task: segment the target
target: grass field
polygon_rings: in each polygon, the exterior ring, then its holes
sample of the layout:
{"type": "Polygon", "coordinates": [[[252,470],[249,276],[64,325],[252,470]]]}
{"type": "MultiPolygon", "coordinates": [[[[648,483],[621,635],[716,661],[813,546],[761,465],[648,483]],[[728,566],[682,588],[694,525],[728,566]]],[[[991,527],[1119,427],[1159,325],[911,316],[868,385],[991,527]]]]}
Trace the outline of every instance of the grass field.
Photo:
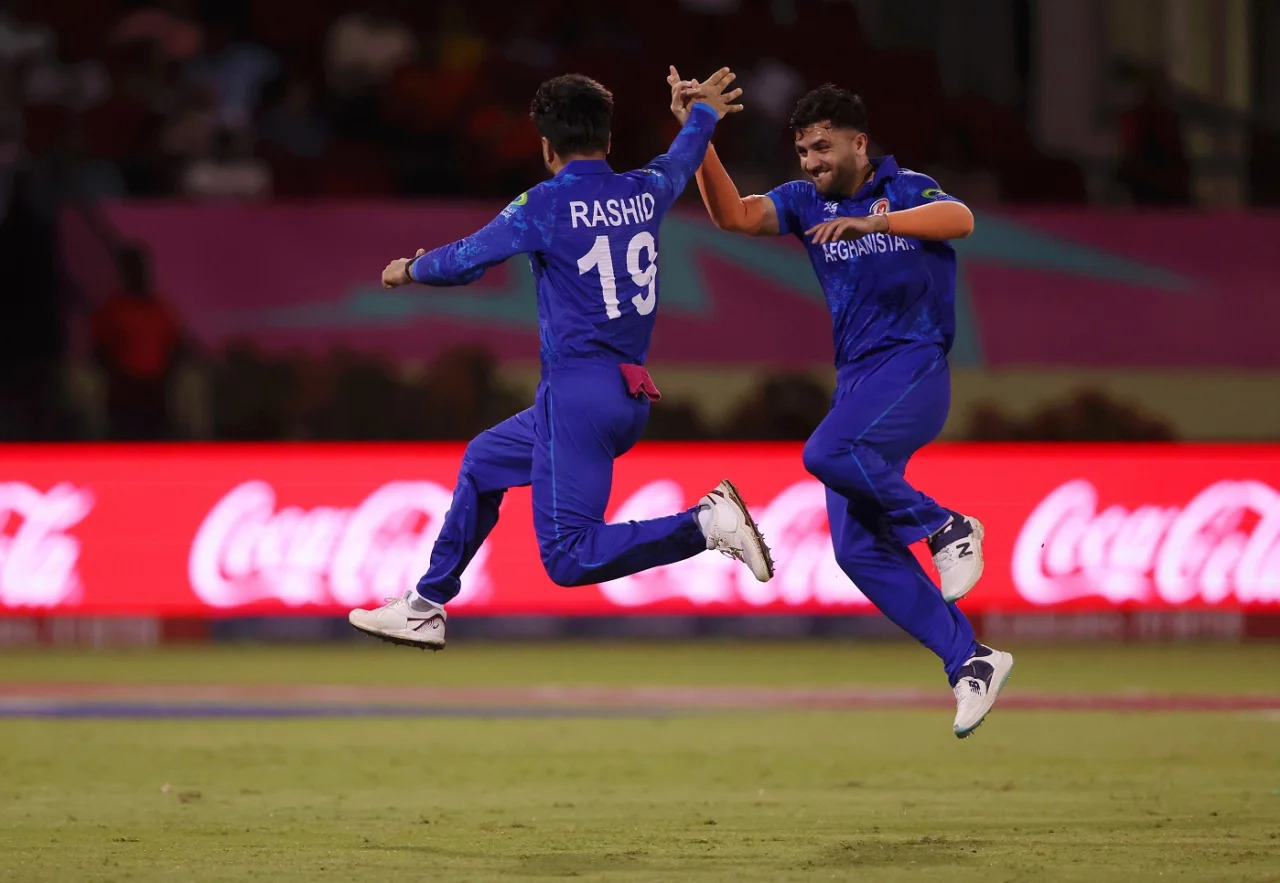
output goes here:
{"type": "Polygon", "coordinates": [[[951,735],[950,694],[928,654],[900,644],[456,645],[434,656],[372,643],[340,648],[229,648],[145,652],[0,654],[0,880],[526,880],[711,881],[840,879],[874,881],[1280,880],[1280,646],[1012,647],[1018,661],[1006,698],[975,736],[961,743],[951,735]],[[222,717],[208,710],[231,700],[274,714],[322,701],[333,713],[308,717],[222,717]],[[1166,710],[1198,694],[1235,698],[1213,713],[1166,710]],[[1054,702],[1106,695],[1113,710],[1053,711],[1054,702]],[[816,701],[784,707],[772,697],[805,697],[812,687],[816,701]],[[361,684],[376,688],[377,707],[362,702],[361,684]]]}

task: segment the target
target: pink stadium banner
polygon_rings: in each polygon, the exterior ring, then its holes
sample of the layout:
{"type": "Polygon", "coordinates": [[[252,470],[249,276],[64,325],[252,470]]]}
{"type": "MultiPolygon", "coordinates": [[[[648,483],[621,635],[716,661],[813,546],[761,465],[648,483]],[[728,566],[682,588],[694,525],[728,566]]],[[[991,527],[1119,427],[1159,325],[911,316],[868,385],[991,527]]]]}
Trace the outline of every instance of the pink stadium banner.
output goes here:
{"type": "MultiPolygon", "coordinates": [[[[1280,239],[1280,215],[1272,213],[1199,213],[1079,210],[995,212],[979,210],[975,234],[958,243],[957,364],[1169,368],[1214,367],[1273,369],[1280,367],[1280,350],[1271,339],[1280,322],[1280,299],[1272,243],[1280,239]]],[[[381,290],[379,274],[389,259],[465,236],[490,220],[502,205],[414,202],[237,204],[121,203],[106,206],[105,216],[120,237],[146,243],[153,252],[160,291],[197,340],[213,350],[242,339],[268,352],[323,352],[337,346],[403,359],[431,360],[458,343],[483,344],[502,362],[536,362],[538,335],[531,278],[525,260],[513,259],[468,288],[381,290]]],[[[664,221],[659,247],[661,314],[650,356],[657,365],[730,365],[805,368],[831,361],[830,319],[804,250],[792,239],[753,239],[716,231],[691,196],[664,221]]],[[[92,300],[115,284],[109,254],[79,216],[69,215],[63,229],[68,268],[92,300]]]]}

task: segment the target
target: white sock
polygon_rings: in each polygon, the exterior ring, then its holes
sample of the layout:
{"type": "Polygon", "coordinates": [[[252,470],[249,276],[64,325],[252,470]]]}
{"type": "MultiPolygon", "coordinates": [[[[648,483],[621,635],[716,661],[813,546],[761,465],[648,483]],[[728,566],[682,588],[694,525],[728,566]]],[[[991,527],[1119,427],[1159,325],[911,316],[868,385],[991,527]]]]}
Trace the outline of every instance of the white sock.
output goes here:
{"type": "Polygon", "coordinates": [[[707,503],[701,503],[696,514],[699,526],[705,537],[709,537],[712,523],[712,517],[711,504],[707,503]]]}
{"type": "Polygon", "coordinates": [[[422,597],[416,590],[411,590],[407,595],[409,607],[416,612],[425,613],[435,610],[443,610],[442,606],[422,597]]]}

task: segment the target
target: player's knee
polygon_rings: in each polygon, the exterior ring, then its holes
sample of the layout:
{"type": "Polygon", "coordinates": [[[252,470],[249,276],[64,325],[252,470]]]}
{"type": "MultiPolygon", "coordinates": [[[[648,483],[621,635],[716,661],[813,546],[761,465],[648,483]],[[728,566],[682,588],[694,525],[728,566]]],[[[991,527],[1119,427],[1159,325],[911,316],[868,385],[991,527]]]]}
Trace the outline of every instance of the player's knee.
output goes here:
{"type": "Polygon", "coordinates": [[[470,474],[475,470],[477,463],[483,459],[483,443],[480,437],[475,437],[465,447],[461,463],[460,471],[466,474],[470,474]]]}
{"type": "Polygon", "coordinates": [[[860,455],[864,450],[857,444],[846,441],[834,442],[816,435],[807,441],[803,451],[803,463],[808,472],[828,487],[839,488],[842,493],[857,498],[867,497],[874,498],[874,489],[870,486],[866,471],[862,468],[860,455]]]}
{"type": "Polygon", "coordinates": [[[802,462],[806,470],[825,484],[830,484],[828,479],[832,474],[833,468],[832,461],[833,449],[826,439],[816,433],[807,440],[802,453],[802,462]]]}
{"type": "Polygon", "coordinates": [[[589,584],[590,580],[585,578],[585,572],[573,556],[560,549],[553,549],[549,551],[544,550],[541,555],[542,563],[547,574],[554,584],[561,587],[574,587],[589,584]]]}

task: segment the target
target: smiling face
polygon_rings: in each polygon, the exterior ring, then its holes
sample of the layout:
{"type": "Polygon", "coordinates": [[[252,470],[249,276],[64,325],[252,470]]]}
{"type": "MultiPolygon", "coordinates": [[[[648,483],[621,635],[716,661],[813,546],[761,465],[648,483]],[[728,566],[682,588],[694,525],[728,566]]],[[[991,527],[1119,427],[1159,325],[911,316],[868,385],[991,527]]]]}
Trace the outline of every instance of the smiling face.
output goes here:
{"type": "Polygon", "coordinates": [[[869,175],[867,112],[861,98],[850,91],[831,84],[826,84],[807,93],[798,101],[790,122],[802,170],[824,197],[836,199],[852,195],[869,175]]]}
{"type": "Polygon", "coordinates": [[[823,197],[836,198],[851,195],[861,183],[868,163],[866,134],[855,129],[834,126],[829,119],[795,130],[795,148],[803,171],[823,197]]]}

